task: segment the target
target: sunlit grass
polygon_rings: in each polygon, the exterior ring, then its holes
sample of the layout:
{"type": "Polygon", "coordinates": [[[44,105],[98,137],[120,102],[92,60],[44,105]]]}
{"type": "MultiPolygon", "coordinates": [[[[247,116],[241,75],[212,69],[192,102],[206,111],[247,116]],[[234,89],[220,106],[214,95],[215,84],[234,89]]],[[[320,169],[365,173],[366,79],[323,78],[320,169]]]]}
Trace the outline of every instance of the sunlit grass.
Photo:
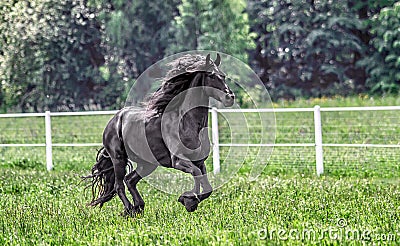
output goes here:
{"type": "MultiPolygon", "coordinates": [[[[58,245],[67,244],[86,244],[91,245],[106,244],[118,245],[135,244],[212,244],[223,245],[230,244],[263,245],[269,242],[259,238],[259,232],[263,230],[289,230],[294,228],[298,230],[312,229],[317,231],[329,227],[340,229],[336,224],[339,219],[345,219],[348,228],[364,230],[375,230],[381,233],[395,233],[400,223],[399,207],[400,203],[399,180],[360,179],[356,178],[306,177],[299,175],[278,177],[263,175],[258,181],[250,182],[243,177],[238,176],[227,185],[215,192],[208,200],[204,201],[195,213],[188,213],[176,200],[176,195],[168,195],[150,187],[145,183],[140,184],[140,188],[146,201],[146,212],[138,218],[124,218],[119,215],[123,207],[117,197],[106,205],[102,210],[85,207],[90,195],[83,190],[83,185],[79,184],[79,177],[83,172],[58,172],[10,170],[3,170],[1,177],[0,199],[1,205],[0,228],[2,228],[0,239],[1,245],[29,245],[41,243],[58,245]]],[[[341,244],[346,241],[334,240],[326,236],[324,242],[341,244]]],[[[290,244],[303,242],[292,239],[280,242],[290,244]]]]}

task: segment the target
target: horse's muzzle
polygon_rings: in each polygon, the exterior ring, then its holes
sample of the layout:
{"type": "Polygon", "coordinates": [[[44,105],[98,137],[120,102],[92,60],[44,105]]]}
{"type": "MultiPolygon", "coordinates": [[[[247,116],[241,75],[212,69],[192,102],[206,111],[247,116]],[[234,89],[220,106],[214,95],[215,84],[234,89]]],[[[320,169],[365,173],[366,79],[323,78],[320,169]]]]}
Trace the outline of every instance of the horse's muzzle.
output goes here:
{"type": "Polygon", "coordinates": [[[235,95],[232,93],[228,93],[230,94],[226,94],[224,99],[223,103],[225,107],[231,107],[234,103],[235,99],[235,95]]]}

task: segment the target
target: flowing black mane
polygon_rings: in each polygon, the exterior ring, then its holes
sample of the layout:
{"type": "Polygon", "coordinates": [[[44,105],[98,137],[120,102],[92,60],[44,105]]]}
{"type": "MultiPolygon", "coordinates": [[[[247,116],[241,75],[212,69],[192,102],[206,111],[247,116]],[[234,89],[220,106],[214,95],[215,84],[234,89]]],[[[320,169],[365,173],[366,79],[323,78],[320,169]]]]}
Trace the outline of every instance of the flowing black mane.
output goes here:
{"type": "Polygon", "coordinates": [[[191,83],[195,77],[199,72],[206,71],[215,66],[211,61],[209,68],[206,65],[206,57],[199,55],[185,55],[169,63],[168,66],[172,68],[167,72],[167,73],[163,80],[164,81],[159,89],[151,95],[146,104],[146,111],[156,113],[163,113],[166,107],[172,99],[180,93],[188,89],[191,83]]]}
{"type": "Polygon", "coordinates": [[[169,80],[164,82],[158,90],[152,94],[146,104],[146,111],[150,112],[154,111],[154,113],[162,113],[171,100],[180,93],[188,89],[190,85],[190,83],[194,76],[193,74],[183,74],[173,78],[169,80]]]}

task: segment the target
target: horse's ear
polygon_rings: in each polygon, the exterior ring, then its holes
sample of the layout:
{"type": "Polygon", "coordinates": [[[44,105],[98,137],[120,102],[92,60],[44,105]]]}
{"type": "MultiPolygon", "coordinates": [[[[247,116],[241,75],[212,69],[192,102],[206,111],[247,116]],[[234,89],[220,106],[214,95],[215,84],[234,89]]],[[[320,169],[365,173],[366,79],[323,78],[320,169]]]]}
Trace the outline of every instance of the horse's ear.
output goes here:
{"type": "Polygon", "coordinates": [[[217,57],[215,61],[214,62],[216,66],[219,66],[221,62],[221,59],[219,53],[217,53],[217,57]]]}
{"type": "Polygon", "coordinates": [[[207,68],[210,64],[210,54],[208,54],[206,58],[206,66],[207,68]]]}

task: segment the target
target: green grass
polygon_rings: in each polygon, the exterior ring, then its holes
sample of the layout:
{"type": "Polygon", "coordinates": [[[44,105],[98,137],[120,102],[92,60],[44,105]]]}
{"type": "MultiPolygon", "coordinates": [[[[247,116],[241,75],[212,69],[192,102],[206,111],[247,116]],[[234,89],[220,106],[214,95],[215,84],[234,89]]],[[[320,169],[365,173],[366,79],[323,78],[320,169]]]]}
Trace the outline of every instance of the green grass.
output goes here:
{"type": "MultiPolygon", "coordinates": [[[[53,172],[4,170],[1,177],[1,188],[0,227],[3,231],[0,240],[1,245],[31,245],[35,244],[66,245],[128,245],[162,244],[183,245],[209,244],[218,245],[238,244],[251,245],[271,243],[270,238],[263,240],[259,238],[265,230],[271,231],[276,230],[314,230],[318,235],[324,230],[342,230],[337,224],[338,219],[343,219],[347,222],[346,230],[371,231],[375,234],[396,235],[400,224],[399,213],[400,198],[399,181],[368,179],[326,177],[322,178],[296,176],[286,177],[263,176],[257,182],[249,182],[243,177],[237,177],[227,185],[215,192],[210,199],[204,201],[195,213],[187,213],[176,200],[177,196],[164,194],[143,183],[139,185],[147,204],[145,213],[140,217],[126,219],[120,216],[121,206],[119,199],[114,199],[101,210],[87,208],[84,204],[88,201],[89,195],[83,189],[78,177],[82,173],[70,172],[53,172]]],[[[273,234],[272,241],[278,243],[318,243],[318,238],[302,241],[293,239],[281,241],[273,234]]],[[[344,237],[335,241],[327,235],[322,242],[340,245],[347,242],[344,237]]],[[[356,243],[363,243],[360,238],[356,243]]]]}
{"type": "MultiPolygon", "coordinates": [[[[221,147],[222,175],[237,173],[231,180],[213,193],[211,197],[200,204],[196,212],[189,214],[177,200],[178,195],[170,195],[156,189],[145,182],[139,183],[139,188],[146,202],[146,211],[141,217],[125,219],[119,215],[122,210],[122,203],[116,197],[100,210],[86,207],[92,196],[80,181],[80,176],[88,173],[94,161],[96,151],[94,147],[54,147],[54,169],[51,173],[45,170],[45,148],[23,148],[7,147],[0,150],[0,245],[258,245],[284,244],[289,245],[327,244],[331,245],[400,244],[400,150],[396,148],[350,148],[324,147],[325,174],[319,178],[315,174],[315,156],[313,147],[277,147],[271,153],[268,148],[252,149],[246,156],[246,148],[236,147],[230,150],[226,147],[221,147]],[[258,167],[266,166],[256,181],[249,181],[248,176],[257,155],[258,167]],[[315,237],[306,235],[315,232],[315,237]],[[290,231],[293,237],[289,238],[290,231]]],[[[324,142],[335,143],[373,143],[398,144],[400,140],[399,112],[386,112],[344,113],[322,112],[324,142]]],[[[90,117],[52,117],[53,143],[66,143],[101,142],[101,133],[110,116],[90,117]]],[[[312,113],[287,113],[276,115],[276,143],[312,143],[314,138],[312,113]]],[[[43,118],[0,119],[0,143],[44,143],[43,118]]],[[[248,115],[250,137],[243,132],[238,132],[232,137],[228,134],[224,120],[220,118],[220,128],[221,144],[231,141],[258,142],[262,133],[253,115],[248,115]]],[[[371,105],[371,99],[362,96],[354,98],[323,99],[321,106],[354,106],[371,105]]],[[[295,102],[278,102],[278,106],[293,107],[312,107],[315,100],[302,100],[295,102]]],[[[374,99],[374,105],[400,105],[395,97],[374,99]]],[[[208,169],[212,170],[210,157],[207,163],[208,169]]]]}

